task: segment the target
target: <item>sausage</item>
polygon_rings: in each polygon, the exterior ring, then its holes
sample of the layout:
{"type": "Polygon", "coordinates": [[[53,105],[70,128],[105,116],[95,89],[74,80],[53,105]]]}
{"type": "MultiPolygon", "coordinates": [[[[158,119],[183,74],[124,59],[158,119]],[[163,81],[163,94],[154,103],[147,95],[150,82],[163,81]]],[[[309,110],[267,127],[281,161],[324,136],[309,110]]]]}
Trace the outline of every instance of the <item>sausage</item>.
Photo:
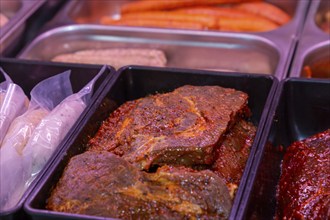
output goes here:
{"type": "Polygon", "coordinates": [[[155,11],[153,12],[145,12],[126,14],[122,16],[120,20],[124,21],[127,20],[136,20],[136,22],[142,20],[164,21],[168,21],[164,24],[169,24],[178,22],[178,24],[181,24],[183,28],[184,27],[186,22],[189,26],[191,22],[192,23],[200,24],[203,28],[204,29],[217,29],[217,19],[215,16],[211,16],[203,14],[191,14],[179,12],[169,12],[155,11]]]}
{"type": "Polygon", "coordinates": [[[277,28],[279,26],[278,25],[272,22],[265,19],[245,18],[220,18],[219,21],[219,30],[226,31],[239,31],[258,32],[269,31],[277,28]]]}
{"type": "Polygon", "coordinates": [[[290,21],[291,17],[285,12],[279,8],[271,4],[264,2],[248,2],[250,3],[245,3],[237,4],[234,8],[247,12],[262,16],[280,25],[286,24],[286,23],[290,21]]]}
{"type": "Polygon", "coordinates": [[[208,7],[193,7],[189,8],[176,10],[179,12],[191,14],[203,14],[207,15],[216,16],[218,21],[218,29],[225,31],[252,31],[250,32],[259,31],[269,31],[277,28],[278,26],[276,23],[264,17],[247,12],[232,8],[208,7]]]}
{"type": "Polygon", "coordinates": [[[215,16],[222,16],[232,18],[239,18],[252,17],[259,18],[261,17],[254,14],[240,10],[232,8],[212,6],[198,6],[196,7],[190,7],[174,10],[177,12],[187,13],[192,14],[205,14],[215,16]]]}
{"type": "Polygon", "coordinates": [[[205,26],[200,23],[197,23],[189,21],[182,21],[164,20],[144,19],[138,19],[130,18],[118,20],[114,20],[108,17],[103,17],[101,20],[101,24],[111,25],[122,26],[134,26],[147,27],[168,28],[189,29],[200,30],[204,30],[205,26]]]}
{"type": "Polygon", "coordinates": [[[128,3],[122,6],[121,11],[122,14],[128,13],[145,11],[162,10],[177,9],[177,8],[194,6],[203,5],[214,5],[221,4],[234,3],[252,1],[261,1],[259,0],[149,0],[147,1],[136,1],[128,3]]]}

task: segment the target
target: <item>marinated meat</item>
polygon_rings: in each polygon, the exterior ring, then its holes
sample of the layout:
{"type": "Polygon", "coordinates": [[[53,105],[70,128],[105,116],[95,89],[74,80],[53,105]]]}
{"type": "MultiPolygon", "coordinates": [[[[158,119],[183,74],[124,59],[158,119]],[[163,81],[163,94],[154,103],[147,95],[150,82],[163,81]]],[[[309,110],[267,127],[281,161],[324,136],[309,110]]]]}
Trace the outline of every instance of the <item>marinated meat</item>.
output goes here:
{"type": "Polygon", "coordinates": [[[146,173],[138,169],[125,160],[109,152],[104,151],[100,152],[87,152],[76,156],[71,159],[55,189],[52,192],[47,204],[48,209],[57,211],[126,219],[219,219],[228,218],[231,206],[231,201],[228,190],[223,180],[212,172],[208,170],[198,172],[188,168],[164,166],[158,169],[156,173],[146,173]]]}
{"type": "Polygon", "coordinates": [[[214,149],[218,142],[223,140],[224,135],[229,128],[235,123],[238,118],[249,114],[247,105],[248,95],[243,92],[232,89],[224,88],[217,86],[183,86],[169,93],[163,94],[158,94],[125,103],[114,112],[103,124],[94,138],[90,140],[89,145],[91,151],[101,151],[105,150],[121,156],[128,161],[135,164],[141,169],[148,170],[151,165],[162,165],[166,164],[190,166],[201,164],[211,165],[214,160],[214,149]]]}
{"type": "Polygon", "coordinates": [[[278,206],[277,217],[280,219],[329,219],[330,215],[330,133],[330,129],[322,133],[317,134],[304,140],[295,142],[288,148],[283,160],[281,177],[279,182],[278,197],[278,206]]]}
{"type": "Polygon", "coordinates": [[[216,159],[212,166],[212,170],[221,177],[225,179],[227,185],[231,188],[237,188],[239,184],[241,178],[247,161],[254,138],[256,131],[256,127],[251,123],[244,120],[239,120],[234,126],[226,135],[226,137],[223,142],[219,144],[215,153],[216,159]]]}
{"type": "Polygon", "coordinates": [[[118,69],[119,68],[126,65],[138,65],[155,66],[164,67],[167,61],[165,55],[163,51],[155,49],[145,49],[133,48],[129,49],[121,48],[116,49],[108,49],[88,50],[84,50],[78,51],[74,53],[62,54],[57,56],[52,59],[52,61],[63,62],[76,63],[99,64],[105,64],[110,65],[118,69]]]}

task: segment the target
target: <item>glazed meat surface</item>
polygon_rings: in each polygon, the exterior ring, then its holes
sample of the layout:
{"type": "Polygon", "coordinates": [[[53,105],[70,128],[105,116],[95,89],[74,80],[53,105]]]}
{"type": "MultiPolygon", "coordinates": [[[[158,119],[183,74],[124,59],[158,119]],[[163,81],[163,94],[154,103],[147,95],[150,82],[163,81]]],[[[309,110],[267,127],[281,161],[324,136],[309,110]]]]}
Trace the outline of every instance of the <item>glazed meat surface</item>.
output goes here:
{"type": "Polygon", "coordinates": [[[189,168],[179,167],[164,166],[158,169],[156,173],[147,173],[138,169],[122,158],[106,151],[100,152],[94,152],[88,151],[72,158],[48,200],[47,207],[48,209],[57,211],[126,219],[219,219],[228,218],[231,206],[231,201],[228,190],[223,179],[222,179],[212,172],[208,170],[200,171],[195,171],[189,168]]]}
{"type": "Polygon", "coordinates": [[[236,123],[230,131],[228,131],[224,140],[217,149],[215,153],[216,159],[212,166],[212,170],[221,177],[225,179],[226,183],[228,186],[237,188],[243,173],[250,151],[256,132],[256,128],[253,124],[242,119],[236,123]]]}
{"type": "Polygon", "coordinates": [[[169,93],[152,95],[147,97],[125,103],[114,112],[103,124],[96,135],[89,143],[89,150],[96,151],[108,151],[123,157],[126,160],[136,165],[141,169],[148,170],[151,165],[162,165],[167,164],[188,166],[202,164],[206,164],[210,165],[214,160],[214,150],[217,143],[223,139],[225,133],[236,121],[240,117],[248,112],[247,107],[248,94],[232,89],[224,88],[217,86],[183,86],[169,93]]]}
{"type": "Polygon", "coordinates": [[[288,148],[283,160],[282,168],[282,172],[279,184],[278,197],[278,210],[277,214],[279,219],[329,219],[330,213],[330,129],[322,133],[317,134],[304,140],[295,142],[288,148]]]}

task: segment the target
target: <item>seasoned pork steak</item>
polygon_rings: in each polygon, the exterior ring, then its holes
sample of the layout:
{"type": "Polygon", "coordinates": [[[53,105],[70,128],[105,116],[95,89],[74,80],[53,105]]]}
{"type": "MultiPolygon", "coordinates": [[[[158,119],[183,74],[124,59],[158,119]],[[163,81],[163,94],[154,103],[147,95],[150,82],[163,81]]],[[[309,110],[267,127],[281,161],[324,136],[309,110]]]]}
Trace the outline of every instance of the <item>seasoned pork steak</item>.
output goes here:
{"type": "Polygon", "coordinates": [[[158,169],[156,173],[148,173],[141,171],[125,160],[109,152],[92,152],[88,151],[72,158],[48,200],[47,207],[48,209],[57,211],[126,219],[219,219],[228,218],[231,207],[231,201],[228,190],[223,180],[215,174],[209,170],[197,171],[188,168],[164,166],[158,169]]]}
{"type": "Polygon", "coordinates": [[[289,146],[283,160],[281,177],[279,182],[278,195],[278,206],[277,219],[329,219],[330,215],[330,129],[328,130],[301,141],[298,141],[289,146]]]}
{"type": "Polygon", "coordinates": [[[141,169],[148,170],[151,165],[157,165],[172,164],[189,166],[200,164],[211,164],[214,160],[214,147],[223,138],[224,134],[235,122],[237,118],[249,112],[247,106],[248,95],[243,92],[232,89],[215,86],[191,86],[187,85],[176,89],[172,92],[163,94],[158,94],[125,103],[114,112],[103,124],[96,135],[89,143],[90,150],[95,151],[101,151],[105,150],[121,156],[128,161],[135,164],[141,169]]]}
{"type": "Polygon", "coordinates": [[[256,132],[256,128],[253,124],[242,119],[235,124],[231,130],[227,132],[226,136],[223,142],[219,144],[215,153],[216,159],[212,166],[212,170],[220,176],[225,179],[227,184],[231,187],[237,188],[243,173],[250,151],[256,132]]]}

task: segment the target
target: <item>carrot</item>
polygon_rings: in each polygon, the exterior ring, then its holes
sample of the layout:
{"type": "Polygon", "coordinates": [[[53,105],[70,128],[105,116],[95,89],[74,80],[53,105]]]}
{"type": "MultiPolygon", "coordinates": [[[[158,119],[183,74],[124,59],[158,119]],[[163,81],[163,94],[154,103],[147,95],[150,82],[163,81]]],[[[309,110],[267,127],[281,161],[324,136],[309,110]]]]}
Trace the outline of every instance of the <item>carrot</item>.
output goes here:
{"type": "Polygon", "coordinates": [[[164,10],[175,9],[185,7],[203,5],[212,5],[223,4],[232,3],[256,1],[261,1],[259,0],[151,0],[147,1],[134,1],[126,4],[122,6],[121,11],[122,14],[135,12],[159,10],[164,10]]]}
{"type": "Polygon", "coordinates": [[[144,12],[125,14],[121,16],[121,19],[139,19],[160,20],[166,20],[170,22],[178,21],[181,22],[192,22],[199,23],[205,27],[205,29],[217,29],[217,19],[215,16],[211,16],[203,14],[190,14],[177,12],[169,11],[164,12],[160,11],[154,11],[152,12],[144,12]]]}
{"type": "Polygon", "coordinates": [[[190,29],[199,30],[205,30],[206,28],[203,24],[189,21],[184,21],[164,20],[158,20],[147,18],[133,19],[135,18],[128,18],[117,20],[113,20],[112,18],[108,17],[105,17],[101,18],[101,24],[120,26],[132,26],[147,27],[168,28],[190,29]]]}
{"type": "Polygon", "coordinates": [[[288,14],[279,8],[271,4],[264,2],[251,2],[249,3],[241,3],[234,6],[233,7],[240,10],[262,16],[280,25],[286,24],[291,18],[288,14]]]}

